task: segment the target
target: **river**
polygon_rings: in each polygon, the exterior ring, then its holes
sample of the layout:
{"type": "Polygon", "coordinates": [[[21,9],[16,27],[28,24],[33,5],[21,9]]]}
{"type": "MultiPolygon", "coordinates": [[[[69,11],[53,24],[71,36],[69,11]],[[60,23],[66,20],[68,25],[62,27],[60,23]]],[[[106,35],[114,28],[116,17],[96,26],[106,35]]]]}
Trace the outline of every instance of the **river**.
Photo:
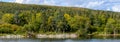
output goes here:
{"type": "Polygon", "coordinates": [[[120,39],[0,39],[0,42],[120,42],[120,39]]]}

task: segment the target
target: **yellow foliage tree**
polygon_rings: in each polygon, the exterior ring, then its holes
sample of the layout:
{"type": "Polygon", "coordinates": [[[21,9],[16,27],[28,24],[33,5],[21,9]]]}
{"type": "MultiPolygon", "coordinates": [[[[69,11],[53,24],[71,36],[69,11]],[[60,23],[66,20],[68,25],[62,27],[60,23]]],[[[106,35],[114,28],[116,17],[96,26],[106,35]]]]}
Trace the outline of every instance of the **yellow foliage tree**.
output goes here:
{"type": "Polygon", "coordinates": [[[2,17],[2,21],[4,22],[11,23],[13,21],[14,15],[12,14],[4,14],[2,17]]]}
{"type": "Polygon", "coordinates": [[[64,14],[64,18],[65,17],[67,21],[69,21],[71,17],[69,14],[64,14]]]}

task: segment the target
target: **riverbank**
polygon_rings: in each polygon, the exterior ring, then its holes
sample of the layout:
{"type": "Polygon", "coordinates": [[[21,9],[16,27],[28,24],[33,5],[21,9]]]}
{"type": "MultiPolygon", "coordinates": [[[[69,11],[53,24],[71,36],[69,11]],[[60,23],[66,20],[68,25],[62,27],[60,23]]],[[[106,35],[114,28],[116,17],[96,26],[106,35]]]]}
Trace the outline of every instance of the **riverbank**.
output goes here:
{"type": "MultiPolygon", "coordinates": [[[[38,34],[34,35],[35,37],[36,38],[56,38],[60,39],[65,38],[77,38],[79,36],[76,34],[38,34]]],[[[25,36],[27,35],[19,35],[9,34],[11,35],[7,34],[5,35],[1,35],[0,38],[29,38],[29,35],[25,36]]]]}
{"type": "Polygon", "coordinates": [[[120,34],[99,34],[95,35],[92,36],[104,36],[106,37],[109,36],[120,36],[120,34]]]}
{"type": "MultiPolygon", "coordinates": [[[[29,37],[29,35],[21,34],[22,35],[18,34],[7,34],[3,35],[5,34],[1,35],[0,34],[0,38],[55,38],[60,39],[73,38],[80,38],[79,35],[78,35],[74,33],[63,33],[59,34],[36,34],[32,36],[34,37],[29,37]]],[[[120,34],[104,34],[92,35],[91,36],[90,34],[86,36],[90,37],[88,36],[99,37],[104,37],[115,36],[117,36],[115,37],[120,36],[120,34]]]]}
{"type": "Polygon", "coordinates": [[[5,35],[1,35],[0,38],[24,38],[26,36],[22,35],[16,35],[12,34],[9,34],[5,35]]]}
{"type": "Polygon", "coordinates": [[[45,34],[37,34],[36,37],[39,38],[77,38],[79,36],[76,34],[53,34],[49,35],[45,34]]]}

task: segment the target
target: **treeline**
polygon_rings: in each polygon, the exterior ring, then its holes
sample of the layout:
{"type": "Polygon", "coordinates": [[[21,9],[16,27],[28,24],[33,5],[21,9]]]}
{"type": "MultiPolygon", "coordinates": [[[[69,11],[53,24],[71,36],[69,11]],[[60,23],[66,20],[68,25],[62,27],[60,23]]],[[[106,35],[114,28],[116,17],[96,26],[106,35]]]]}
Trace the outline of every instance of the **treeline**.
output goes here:
{"type": "Polygon", "coordinates": [[[86,34],[120,34],[120,13],[116,12],[107,11],[95,10],[87,9],[83,8],[79,8],[65,7],[50,6],[34,5],[27,5],[23,4],[11,3],[0,2],[0,33],[7,34],[13,34],[29,32],[39,33],[44,32],[42,33],[46,32],[50,32],[63,33],[76,33],[81,35],[86,34]]]}

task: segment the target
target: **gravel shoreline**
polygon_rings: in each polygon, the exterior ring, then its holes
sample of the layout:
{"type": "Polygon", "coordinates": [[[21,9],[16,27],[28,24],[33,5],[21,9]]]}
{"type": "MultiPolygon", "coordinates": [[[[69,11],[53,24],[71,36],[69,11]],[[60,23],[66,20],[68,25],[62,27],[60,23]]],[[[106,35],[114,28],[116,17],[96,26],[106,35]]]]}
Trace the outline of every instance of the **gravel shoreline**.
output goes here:
{"type": "Polygon", "coordinates": [[[39,34],[35,36],[38,38],[76,38],[79,37],[75,34],[59,34],[49,35],[43,34],[39,34]]]}
{"type": "Polygon", "coordinates": [[[2,35],[4,36],[0,36],[0,38],[24,38],[26,36],[20,35],[2,35]]]}
{"type": "MultiPolygon", "coordinates": [[[[79,36],[76,34],[37,34],[36,33],[35,38],[59,38],[57,39],[64,38],[77,38],[79,36]]],[[[2,35],[4,36],[0,36],[0,38],[26,38],[26,36],[22,35],[2,35]]],[[[28,38],[28,37],[27,36],[27,38],[28,38]]]]}

